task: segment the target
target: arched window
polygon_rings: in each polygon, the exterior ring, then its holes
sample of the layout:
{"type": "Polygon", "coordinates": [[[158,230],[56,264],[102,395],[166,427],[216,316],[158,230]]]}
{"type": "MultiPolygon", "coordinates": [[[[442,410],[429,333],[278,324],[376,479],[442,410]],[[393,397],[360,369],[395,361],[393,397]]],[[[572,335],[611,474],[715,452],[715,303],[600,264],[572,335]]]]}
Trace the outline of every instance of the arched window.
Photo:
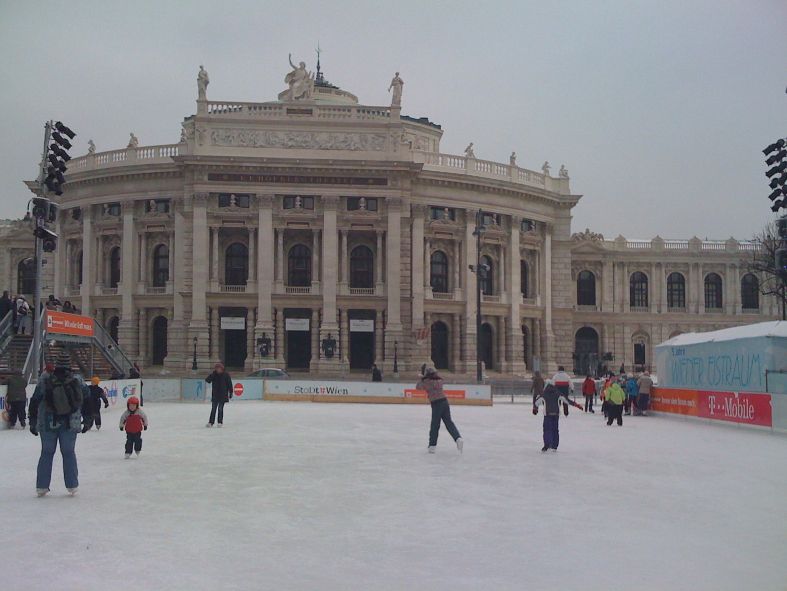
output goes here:
{"type": "Polygon", "coordinates": [[[109,263],[109,287],[113,288],[117,288],[120,281],[121,273],[121,250],[119,246],[113,247],[110,252],[109,263]]]}
{"type": "Polygon", "coordinates": [[[119,337],[119,317],[115,316],[109,320],[108,325],[108,331],[111,337],[117,345],[119,337]]]}
{"type": "Polygon", "coordinates": [[[151,360],[153,365],[163,365],[165,359],[167,355],[168,325],[167,317],[159,316],[154,319],[152,327],[152,351],[151,360]]]}
{"type": "Polygon", "coordinates": [[[574,362],[574,374],[581,375],[596,374],[599,360],[599,336],[596,330],[591,327],[582,327],[575,333],[574,362]]]}
{"type": "Polygon", "coordinates": [[[17,288],[17,292],[20,294],[33,294],[35,290],[36,266],[33,258],[26,258],[19,262],[17,270],[18,279],[17,288]]]}
{"type": "Polygon", "coordinates": [[[168,246],[161,244],[156,246],[153,253],[153,260],[152,279],[154,287],[164,287],[169,278],[169,251],[168,246]]]}
{"type": "Polygon", "coordinates": [[[374,257],[372,252],[367,246],[359,245],[352,249],[350,256],[350,288],[364,288],[368,289],[374,287],[374,257]]]}
{"type": "Polygon", "coordinates": [[[577,280],[577,305],[586,306],[596,306],[596,281],[594,273],[584,270],[579,273],[577,280]]]}
{"type": "Polygon", "coordinates": [[[524,260],[520,260],[520,287],[522,296],[526,298],[529,296],[529,268],[527,262],[524,260]]]}
{"type": "Polygon", "coordinates": [[[674,272],[667,277],[667,302],[668,308],[672,308],[681,309],[686,307],[685,277],[680,273],[674,272]]]}
{"type": "Polygon", "coordinates": [[[630,307],[635,308],[648,308],[648,278],[643,272],[634,272],[630,278],[630,307]]]}
{"type": "Polygon", "coordinates": [[[705,277],[704,286],[705,308],[708,309],[721,309],[723,305],[722,286],[722,281],[720,276],[715,273],[710,273],[705,277]]]}
{"type": "Polygon", "coordinates": [[[481,281],[481,290],[484,295],[493,295],[494,277],[494,268],[492,260],[490,257],[485,255],[481,257],[481,266],[486,265],[488,270],[484,273],[481,269],[479,269],[481,281]]]}
{"type": "Polygon", "coordinates": [[[249,264],[247,247],[241,243],[234,243],[229,246],[225,252],[225,285],[246,285],[248,277],[248,272],[249,264]]]}
{"type": "Polygon", "coordinates": [[[442,293],[446,293],[449,291],[448,280],[448,260],[446,255],[441,251],[436,251],[431,254],[430,261],[430,283],[433,292],[442,293]]]}
{"type": "Polygon", "coordinates": [[[742,307],[743,309],[754,310],[759,309],[759,282],[756,276],[750,273],[744,275],[741,281],[741,295],[742,307]]]}
{"type": "Polygon", "coordinates": [[[311,285],[311,252],[309,248],[304,245],[299,244],[292,247],[289,252],[288,259],[288,286],[294,286],[307,287],[311,285]]]}

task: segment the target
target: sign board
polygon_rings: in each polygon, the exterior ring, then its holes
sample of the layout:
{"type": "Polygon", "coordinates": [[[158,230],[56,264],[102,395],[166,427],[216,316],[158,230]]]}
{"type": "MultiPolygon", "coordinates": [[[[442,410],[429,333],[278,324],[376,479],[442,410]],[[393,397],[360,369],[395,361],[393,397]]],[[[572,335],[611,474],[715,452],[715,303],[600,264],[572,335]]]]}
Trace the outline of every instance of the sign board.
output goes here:
{"type": "Polygon", "coordinates": [[[773,427],[773,412],[770,394],[741,392],[694,390],[658,387],[652,392],[650,405],[653,410],[663,412],[716,420],[769,427],[773,427]]]}
{"type": "Polygon", "coordinates": [[[121,380],[102,380],[99,385],[103,389],[112,409],[117,405],[124,411],[126,407],[126,402],[129,397],[134,396],[139,398],[142,392],[140,379],[125,379],[121,380]]]}
{"type": "Polygon", "coordinates": [[[350,319],[350,332],[373,333],[374,331],[374,319],[350,319]]]}
{"type": "MultiPolygon", "coordinates": [[[[187,401],[210,402],[211,398],[211,385],[206,383],[203,378],[185,378],[180,381],[181,393],[181,399],[187,401]]],[[[237,380],[233,379],[233,392],[236,399],[245,400],[262,400],[263,396],[263,380],[258,378],[244,378],[237,380]]]]}
{"type": "MultiPolygon", "coordinates": [[[[422,403],[427,401],[426,391],[415,390],[411,384],[397,383],[324,381],[320,380],[266,380],[264,398],[271,400],[299,400],[319,402],[377,402],[400,403],[422,403]]],[[[487,385],[468,385],[459,384],[445,386],[446,395],[454,402],[462,404],[492,405],[491,387],[487,385]]]]}
{"type": "Polygon", "coordinates": [[[233,317],[223,316],[220,320],[220,328],[223,330],[246,330],[246,317],[233,317]]]}
{"type": "Polygon", "coordinates": [[[308,332],[310,329],[310,320],[307,318],[287,318],[285,321],[285,329],[288,331],[304,331],[308,332]]]}
{"type": "Polygon", "coordinates": [[[233,392],[236,397],[239,397],[243,395],[244,391],[244,386],[242,382],[236,382],[233,387],[233,392]]]}
{"type": "Polygon", "coordinates": [[[90,337],[94,336],[94,322],[91,317],[48,310],[46,312],[46,333],[50,333],[64,334],[77,336],[90,337]]]}

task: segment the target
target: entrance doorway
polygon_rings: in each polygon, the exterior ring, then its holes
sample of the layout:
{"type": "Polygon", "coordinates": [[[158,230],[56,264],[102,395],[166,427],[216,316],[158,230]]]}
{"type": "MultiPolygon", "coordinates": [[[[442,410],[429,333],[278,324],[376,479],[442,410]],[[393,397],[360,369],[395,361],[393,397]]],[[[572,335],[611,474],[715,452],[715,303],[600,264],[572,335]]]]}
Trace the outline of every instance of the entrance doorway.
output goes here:
{"type": "Polygon", "coordinates": [[[311,328],[310,323],[311,311],[300,312],[294,311],[289,313],[285,310],[286,363],[288,368],[297,369],[309,369],[312,354],[311,347],[311,328]]]}
{"type": "Polygon", "coordinates": [[[374,332],[375,328],[374,312],[354,311],[350,311],[349,322],[350,322],[349,333],[350,340],[349,344],[350,364],[350,369],[371,369],[372,365],[375,361],[375,336],[374,332]]]}
{"type": "Polygon", "coordinates": [[[448,333],[448,326],[440,320],[432,324],[431,331],[431,358],[435,365],[435,369],[449,369],[448,333]]]}
{"type": "Polygon", "coordinates": [[[159,316],[154,319],[152,327],[152,365],[157,366],[163,364],[167,354],[168,322],[166,317],[159,316]]]}
{"type": "Polygon", "coordinates": [[[219,312],[220,316],[221,342],[223,346],[223,361],[227,367],[240,368],[244,367],[247,355],[247,345],[246,308],[220,308],[219,312]]]}
{"type": "Polygon", "coordinates": [[[591,327],[583,327],[578,330],[575,336],[574,369],[574,374],[579,375],[596,374],[599,358],[599,337],[597,332],[591,327]]]}
{"type": "Polygon", "coordinates": [[[485,364],[485,368],[488,370],[494,369],[493,346],[493,331],[492,327],[488,322],[481,325],[481,334],[479,335],[481,348],[481,361],[485,364]]]}

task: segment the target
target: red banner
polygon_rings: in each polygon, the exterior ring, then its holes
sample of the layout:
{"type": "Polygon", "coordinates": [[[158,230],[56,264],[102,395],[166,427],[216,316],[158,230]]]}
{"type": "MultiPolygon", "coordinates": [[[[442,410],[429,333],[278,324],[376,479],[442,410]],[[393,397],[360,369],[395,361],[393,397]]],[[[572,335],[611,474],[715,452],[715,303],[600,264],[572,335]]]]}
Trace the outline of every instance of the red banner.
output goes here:
{"type": "Polygon", "coordinates": [[[72,335],[77,336],[92,337],[94,334],[94,328],[93,319],[89,317],[79,315],[47,310],[46,313],[46,332],[72,335]]]}
{"type": "MultiPolygon", "coordinates": [[[[411,389],[404,389],[405,398],[428,398],[427,392],[423,390],[411,389]]],[[[447,389],[443,391],[447,399],[465,399],[465,390],[449,390],[447,389]]]]}
{"type": "Polygon", "coordinates": [[[656,411],[693,416],[698,416],[697,408],[698,404],[698,392],[694,390],[655,388],[651,396],[650,403],[650,408],[656,411]]]}
{"type": "Polygon", "coordinates": [[[772,427],[772,411],[770,394],[753,393],[721,392],[699,391],[698,416],[710,419],[772,427]]]}

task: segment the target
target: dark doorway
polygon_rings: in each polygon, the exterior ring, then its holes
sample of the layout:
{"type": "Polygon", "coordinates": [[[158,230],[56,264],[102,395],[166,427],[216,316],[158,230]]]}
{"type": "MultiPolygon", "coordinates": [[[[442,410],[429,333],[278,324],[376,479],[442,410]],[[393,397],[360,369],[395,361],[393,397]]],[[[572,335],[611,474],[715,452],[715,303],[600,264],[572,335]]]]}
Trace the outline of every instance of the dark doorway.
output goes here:
{"type": "Polygon", "coordinates": [[[290,315],[285,311],[286,358],[287,367],[294,369],[309,369],[312,354],[311,349],[311,311],[306,311],[302,316],[297,313],[290,315]]]}
{"type": "Polygon", "coordinates": [[[583,327],[578,330],[575,336],[574,369],[574,374],[581,375],[594,374],[598,364],[599,356],[599,339],[598,334],[592,327],[583,327]]]}
{"type": "Polygon", "coordinates": [[[167,355],[168,323],[167,318],[159,316],[154,319],[152,327],[152,365],[163,365],[165,359],[167,355]]]}
{"type": "Polygon", "coordinates": [[[116,315],[109,320],[108,329],[110,336],[117,345],[119,336],[119,319],[116,315]]]}
{"type": "Polygon", "coordinates": [[[350,323],[349,341],[350,364],[350,369],[370,369],[375,360],[375,337],[374,333],[375,327],[375,316],[374,312],[364,311],[350,311],[349,319],[350,323]]]}
{"type": "Polygon", "coordinates": [[[481,349],[481,360],[485,365],[486,369],[490,370],[494,369],[493,344],[493,330],[490,324],[484,323],[481,327],[480,341],[481,349]]]}
{"type": "Polygon", "coordinates": [[[245,329],[241,330],[234,329],[232,330],[227,329],[222,330],[224,343],[224,362],[227,367],[241,368],[244,367],[247,354],[247,332],[245,329]]]}
{"type": "Polygon", "coordinates": [[[643,371],[646,361],[646,344],[643,342],[634,343],[634,362],[636,371],[643,371]]]}
{"type": "Polygon", "coordinates": [[[432,324],[431,331],[431,358],[435,365],[435,369],[449,369],[449,349],[448,328],[446,324],[440,321],[438,321],[432,324]]]}

